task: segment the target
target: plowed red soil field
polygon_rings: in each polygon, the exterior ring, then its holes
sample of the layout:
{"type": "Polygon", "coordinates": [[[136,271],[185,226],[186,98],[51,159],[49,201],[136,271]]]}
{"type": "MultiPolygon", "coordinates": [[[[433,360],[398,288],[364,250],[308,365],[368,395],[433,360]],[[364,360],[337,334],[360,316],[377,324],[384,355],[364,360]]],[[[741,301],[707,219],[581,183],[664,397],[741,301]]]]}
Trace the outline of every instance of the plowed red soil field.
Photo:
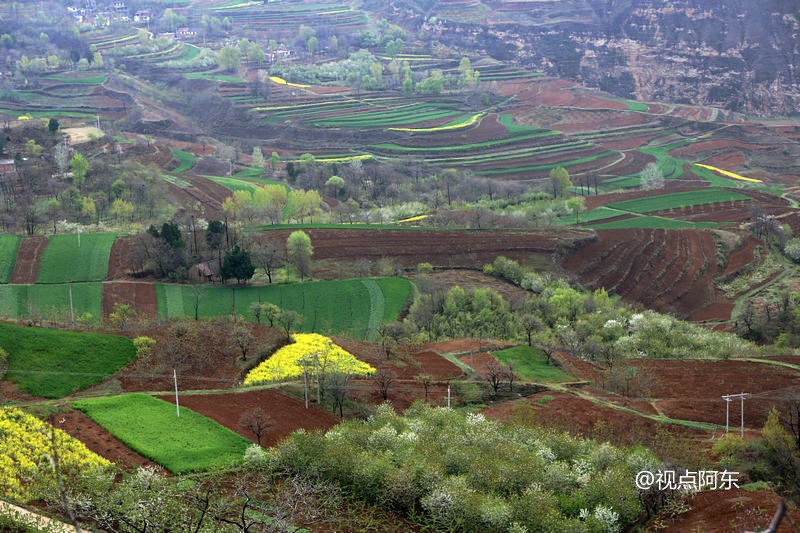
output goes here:
{"type": "MultiPolygon", "coordinates": [[[[306,410],[303,401],[272,388],[252,391],[196,395],[186,395],[179,397],[180,404],[212,419],[256,443],[256,436],[239,424],[242,414],[257,407],[261,408],[273,419],[274,427],[261,437],[261,446],[273,446],[297,429],[313,430],[317,429],[326,430],[340,422],[339,418],[330,412],[312,404],[306,410]]],[[[175,396],[165,396],[161,398],[174,404],[175,396]]]]}
{"type": "MultiPolygon", "coordinates": [[[[647,392],[639,392],[635,394],[655,399],[655,405],[666,415],[672,418],[706,422],[725,426],[725,402],[722,395],[744,392],[752,395],[745,402],[745,427],[756,430],[762,428],[772,404],[780,407],[787,398],[800,393],[800,377],[796,371],[790,368],[771,364],[738,360],[687,360],[665,359],[661,360],[628,360],[625,365],[638,367],[640,376],[645,376],[647,392]]],[[[558,357],[567,370],[584,380],[589,380],[601,388],[604,384],[603,370],[593,364],[563,354],[558,357]]],[[[738,425],[740,418],[740,405],[738,401],[731,404],[730,418],[732,425],[738,425]]],[[[775,360],[800,365],[800,356],[786,357],[775,360]]],[[[619,403],[627,400],[618,396],[619,403]]]]}
{"type": "Polygon", "coordinates": [[[109,263],[107,279],[109,280],[124,279],[130,270],[128,257],[131,243],[130,238],[124,237],[118,237],[112,246],[109,259],[109,263]]]}
{"type": "Polygon", "coordinates": [[[720,301],[721,296],[713,284],[713,278],[721,272],[715,258],[716,251],[713,235],[708,231],[686,230],[639,229],[597,230],[597,239],[582,246],[562,261],[563,268],[578,279],[580,283],[592,288],[601,287],[630,301],[635,301],[651,309],[687,316],[711,302],[720,301]]]}
{"type": "Polygon", "coordinates": [[[103,282],[102,289],[102,305],[104,317],[108,317],[113,311],[116,304],[125,304],[129,305],[141,316],[146,316],[152,318],[156,318],[158,313],[157,300],[155,290],[155,285],[151,283],[126,281],[103,282]]]}
{"type": "Polygon", "coordinates": [[[10,283],[19,284],[30,284],[35,283],[37,277],[42,255],[47,243],[47,237],[27,237],[22,240],[18,249],[14,269],[10,278],[10,283]]]}
{"type": "Polygon", "coordinates": [[[133,451],[113,436],[104,428],[79,411],[69,409],[51,417],[50,422],[56,427],[81,441],[92,451],[126,469],[132,469],[139,466],[156,466],[153,462],[133,451]]]}
{"type": "MultiPolygon", "coordinates": [[[[701,492],[690,497],[688,502],[692,509],[672,519],[664,519],[663,523],[668,527],[664,531],[687,532],[701,531],[705,533],[725,533],[751,531],[766,531],[779,505],[780,498],[772,492],[763,490],[753,491],[734,488],[730,490],[713,490],[701,492]]],[[[791,533],[796,531],[785,517],[776,533],[791,533]]],[[[790,510],[790,514],[796,523],[800,523],[800,513],[796,510],[790,510]]]]}
{"type": "MultiPolygon", "coordinates": [[[[375,260],[385,257],[396,258],[403,266],[411,266],[426,261],[438,266],[466,266],[479,268],[501,255],[526,262],[532,255],[549,255],[554,252],[559,241],[589,236],[590,232],[567,230],[383,230],[359,229],[310,229],[305,231],[310,235],[314,251],[314,259],[358,259],[363,258],[375,260]]],[[[272,230],[264,233],[278,242],[284,242],[292,230],[272,230]]]]}

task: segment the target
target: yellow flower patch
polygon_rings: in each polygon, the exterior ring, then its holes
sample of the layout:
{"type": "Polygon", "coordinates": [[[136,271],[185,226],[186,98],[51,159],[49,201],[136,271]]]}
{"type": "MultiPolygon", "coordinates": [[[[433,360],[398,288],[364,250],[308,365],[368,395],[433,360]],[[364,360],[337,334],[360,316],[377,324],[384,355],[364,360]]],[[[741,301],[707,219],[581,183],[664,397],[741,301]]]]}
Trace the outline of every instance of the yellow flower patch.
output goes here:
{"type": "Polygon", "coordinates": [[[696,163],[695,165],[710,170],[717,172],[725,176],[735,179],[745,181],[758,183],[762,183],[763,181],[759,179],[751,178],[747,177],[728,171],[724,170],[708,165],[696,163]]]}
{"type": "Polygon", "coordinates": [[[0,497],[24,502],[43,497],[47,492],[55,490],[55,480],[50,460],[56,450],[61,470],[65,475],[76,472],[83,472],[102,469],[110,465],[109,461],[90,451],[83,443],[45,422],[16,408],[8,407],[0,409],[0,497]]]}
{"type": "Polygon", "coordinates": [[[312,86],[303,84],[298,84],[289,82],[284,79],[277,76],[270,76],[270,80],[275,83],[278,84],[301,88],[308,88],[312,86]]]}
{"type": "Polygon", "coordinates": [[[246,385],[302,378],[305,364],[308,377],[332,372],[366,376],[375,372],[375,368],[366,363],[359,360],[326,337],[315,333],[297,333],[292,336],[294,343],[282,347],[269,358],[248,373],[244,381],[246,385]]]}

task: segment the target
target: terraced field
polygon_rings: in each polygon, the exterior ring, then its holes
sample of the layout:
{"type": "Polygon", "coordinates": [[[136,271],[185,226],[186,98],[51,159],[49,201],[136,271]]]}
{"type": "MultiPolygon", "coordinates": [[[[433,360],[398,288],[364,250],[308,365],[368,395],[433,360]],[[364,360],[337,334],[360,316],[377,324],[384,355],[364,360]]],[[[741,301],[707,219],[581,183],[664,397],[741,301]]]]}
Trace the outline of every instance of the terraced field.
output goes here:
{"type": "Polygon", "coordinates": [[[359,339],[373,339],[380,324],[396,319],[410,297],[411,285],[409,281],[399,278],[311,282],[298,284],[251,287],[221,287],[203,286],[198,289],[188,286],[165,284],[156,284],[156,290],[160,319],[195,315],[195,302],[198,306],[198,315],[202,317],[226,316],[233,313],[252,319],[248,308],[254,302],[273,303],[282,308],[299,312],[304,316],[301,331],[335,333],[345,333],[359,339]]]}
{"type": "Polygon", "coordinates": [[[605,287],[609,292],[640,303],[648,308],[686,316],[712,302],[723,299],[713,284],[713,279],[722,272],[717,264],[714,237],[707,231],[636,228],[632,229],[596,229],[597,240],[586,244],[562,260],[563,267],[587,287],[605,287]]]}
{"type": "Polygon", "coordinates": [[[74,316],[78,319],[84,318],[91,322],[99,320],[102,315],[102,284],[98,282],[90,283],[21,285],[11,284],[0,285],[0,316],[16,320],[30,318],[66,322],[71,321],[70,306],[71,301],[74,316]]]}
{"type": "Polygon", "coordinates": [[[88,234],[55,235],[49,238],[41,262],[37,279],[37,283],[59,283],[75,281],[81,282],[90,281],[102,281],[107,278],[109,258],[112,246],[116,238],[115,234],[106,233],[88,234]]]}

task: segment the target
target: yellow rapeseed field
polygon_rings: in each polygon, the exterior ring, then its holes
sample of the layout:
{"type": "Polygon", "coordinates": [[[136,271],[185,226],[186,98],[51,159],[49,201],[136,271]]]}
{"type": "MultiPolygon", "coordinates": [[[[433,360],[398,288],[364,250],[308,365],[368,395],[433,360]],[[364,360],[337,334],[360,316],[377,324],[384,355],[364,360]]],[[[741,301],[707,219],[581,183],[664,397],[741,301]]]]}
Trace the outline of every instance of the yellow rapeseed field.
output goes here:
{"type": "Polygon", "coordinates": [[[717,172],[725,176],[735,179],[745,181],[758,183],[762,183],[763,181],[759,179],[751,178],[743,176],[738,174],[705,164],[695,163],[695,165],[710,170],[717,172]]]}
{"type": "Polygon", "coordinates": [[[0,410],[0,497],[25,502],[42,497],[49,491],[55,490],[55,480],[50,460],[55,449],[58,455],[62,473],[87,472],[95,469],[99,470],[111,465],[109,461],[90,451],[83,443],[45,422],[16,408],[6,407],[0,410]]]}
{"type": "Polygon", "coordinates": [[[365,376],[375,372],[375,368],[357,359],[351,354],[332,342],[328,337],[314,333],[297,333],[292,336],[294,342],[281,348],[270,357],[248,373],[244,381],[245,385],[299,378],[303,376],[303,363],[307,365],[307,372],[309,376],[314,376],[316,371],[321,374],[333,372],[365,376]]]}

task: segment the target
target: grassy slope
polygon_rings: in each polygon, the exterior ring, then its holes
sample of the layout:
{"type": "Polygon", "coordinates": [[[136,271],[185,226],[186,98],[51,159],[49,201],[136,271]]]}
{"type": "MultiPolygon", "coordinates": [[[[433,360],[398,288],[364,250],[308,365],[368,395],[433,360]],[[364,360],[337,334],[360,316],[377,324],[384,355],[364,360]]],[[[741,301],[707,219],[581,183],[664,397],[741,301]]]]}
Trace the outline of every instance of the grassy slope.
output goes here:
{"type": "Polygon", "coordinates": [[[492,353],[498,360],[505,364],[512,364],[514,372],[521,380],[535,382],[549,382],[574,381],[576,378],[557,367],[548,363],[545,355],[541,350],[535,349],[525,345],[522,345],[493,352],[492,353]]]}
{"type": "Polygon", "coordinates": [[[241,458],[250,441],[214,421],[186,408],[181,408],[179,418],[173,404],[142,394],[130,394],[121,396],[83,400],[74,402],[73,406],[85,413],[125,444],[142,455],[151,459],[173,473],[204,470],[213,466],[228,464],[241,458]]]}
{"type": "Polygon", "coordinates": [[[116,238],[116,234],[106,233],[96,234],[80,234],[80,247],[78,247],[78,234],[62,235],[57,235],[50,237],[42,257],[37,283],[61,283],[71,281],[102,281],[106,279],[108,271],[108,265],[111,248],[116,238]]]}
{"type": "Polygon", "coordinates": [[[17,252],[21,239],[19,236],[11,235],[0,235],[0,283],[8,283],[14,267],[17,252]]]}
{"type": "Polygon", "coordinates": [[[59,398],[102,381],[108,375],[120,369],[135,357],[135,349],[129,339],[117,336],[91,333],[80,333],[0,324],[0,345],[9,353],[8,379],[19,384],[21,390],[32,395],[49,398],[59,398]]]}
{"type": "MultiPolygon", "coordinates": [[[[381,278],[367,281],[375,283],[380,290],[380,296],[370,295],[369,286],[362,280],[325,281],[255,287],[229,287],[207,286],[199,287],[199,317],[223,316],[230,314],[234,305],[234,293],[237,314],[249,317],[249,307],[253,302],[273,303],[280,307],[300,312],[305,318],[301,330],[308,332],[345,333],[361,338],[374,336],[374,326],[370,327],[370,316],[379,311],[381,321],[394,321],[410,296],[411,282],[400,278],[381,278]],[[382,309],[374,309],[373,301],[379,300],[382,295],[382,309]]],[[[194,316],[195,289],[190,286],[158,284],[156,288],[160,318],[179,316],[194,316]]],[[[378,317],[373,317],[373,325],[378,317]]]]}
{"type": "MultiPolygon", "coordinates": [[[[69,286],[65,284],[42,284],[38,285],[0,285],[0,317],[7,317],[17,319],[38,316],[48,319],[55,317],[67,322],[69,318],[69,286]]],[[[93,318],[100,318],[102,313],[102,283],[80,283],[72,284],[72,297],[74,313],[76,317],[89,313],[93,318]]]]}

